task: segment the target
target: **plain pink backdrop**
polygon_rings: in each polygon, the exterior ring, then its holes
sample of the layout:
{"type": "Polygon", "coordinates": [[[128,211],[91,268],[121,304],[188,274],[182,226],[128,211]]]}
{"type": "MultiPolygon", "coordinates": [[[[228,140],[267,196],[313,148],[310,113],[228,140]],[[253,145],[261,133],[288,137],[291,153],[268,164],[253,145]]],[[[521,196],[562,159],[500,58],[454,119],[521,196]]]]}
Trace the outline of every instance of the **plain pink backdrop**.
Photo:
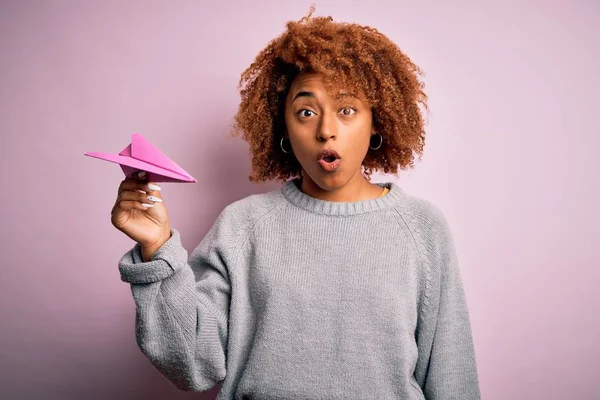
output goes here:
{"type": "MultiPolygon", "coordinates": [[[[38,1],[0,1],[0,142],[2,169],[0,311],[0,397],[9,399],[109,399],[214,398],[216,389],[205,395],[183,393],[165,380],[136,347],[134,331],[135,308],[128,285],[119,280],[117,261],[134,243],[110,224],[110,214],[123,173],[117,165],[83,156],[86,151],[117,152],[127,145],[133,132],[140,132],[195,177],[198,184],[163,184],[163,193],[174,226],[180,230],[188,252],[196,246],[226,204],[248,195],[278,188],[279,184],[252,185],[249,180],[249,147],[240,139],[227,138],[239,98],[236,88],[240,74],[266,44],[284,30],[286,21],[299,19],[307,13],[311,2],[187,1],[38,1]]],[[[317,1],[315,15],[331,15],[336,20],[371,25],[390,37],[424,70],[430,109],[424,160],[398,178],[376,174],[373,181],[396,180],[408,192],[434,202],[445,212],[454,234],[470,312],[483,398],[487,400],[522,399],[596,399],[600,397],[599,292],[600,242],[599,183],[600,6],[594,1],[411,2],[407,1],[317,1]]]]}

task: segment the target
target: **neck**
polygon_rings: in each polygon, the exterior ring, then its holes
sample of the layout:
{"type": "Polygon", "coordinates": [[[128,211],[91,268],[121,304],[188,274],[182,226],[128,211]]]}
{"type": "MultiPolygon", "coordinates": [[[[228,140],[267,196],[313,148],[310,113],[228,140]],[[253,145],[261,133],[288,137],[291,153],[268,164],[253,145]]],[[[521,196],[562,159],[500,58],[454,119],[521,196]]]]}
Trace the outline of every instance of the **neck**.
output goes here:
{"type": "Polygon", "coordinates": [[[347,183],[340,186],[329,189],[324,189],[317,184],[303,171],[301,182],[299,189],[306,194],[317,199],[335,202],[354,202],[373,199],[377,198],[381,194],[382,190],[380,186],[371,183],[358,171],[354,175],[347,183]]]}

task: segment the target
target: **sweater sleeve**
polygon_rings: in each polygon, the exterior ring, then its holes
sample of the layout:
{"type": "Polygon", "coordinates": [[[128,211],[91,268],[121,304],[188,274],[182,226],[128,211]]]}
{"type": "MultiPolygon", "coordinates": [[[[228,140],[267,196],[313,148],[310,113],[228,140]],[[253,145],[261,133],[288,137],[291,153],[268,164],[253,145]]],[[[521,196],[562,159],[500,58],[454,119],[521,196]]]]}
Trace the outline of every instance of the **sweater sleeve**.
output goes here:
{"type": "Polygon", "coordinates": [[[121,280],[130,284],[136,308],[135,333],[138,346],[156,368],[178,388],[195,392],[208,390],[224,379],[226,374],[226,352],[228,329],[228,314],[230,298],[230,287],[227,249],[221,236],[223,223],[220,217],[188,259],[187,251],[183,248],[179,232],[171,228],[171,237],[152,257],[148,262],[143,262],[140,247],[138,243],[118,261],[121,280]]]}
{"type": "Polygon", "coordinates": [[[480,400],[480,394],[474,346],[465,294],[452,235],[446,219],[439,209],[434,206],[427,214],[421,237],[426,268],[426,274],[416,334],[419,355],[415,372],[415,376],[427,400],[480,400]]]}

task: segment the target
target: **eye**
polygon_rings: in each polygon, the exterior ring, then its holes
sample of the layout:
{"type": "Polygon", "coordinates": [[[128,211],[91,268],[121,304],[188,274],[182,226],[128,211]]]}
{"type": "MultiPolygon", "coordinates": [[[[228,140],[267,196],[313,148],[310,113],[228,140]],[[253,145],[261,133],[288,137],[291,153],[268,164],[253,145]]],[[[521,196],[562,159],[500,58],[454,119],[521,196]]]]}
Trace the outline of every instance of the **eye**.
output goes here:
{"type": "Polygon", "coordinates": [[[310,115],[299,115],[303,112],[309,112],[314,114],[315,113],[311,110],[307,109],[303,109],[299,111],[296,114],[302,117],[306,117],[310,115]]]}
{"type": "Polygon", "coordinates": [[[343,108],[342,109],[342,114],[346,116],[350,116],[356,113],[356,109],[352,107],[347,106],[343,108]],[[353,112],[352,113],[348,113],[344,112],[343,111],[346,110],[353,112]]]}

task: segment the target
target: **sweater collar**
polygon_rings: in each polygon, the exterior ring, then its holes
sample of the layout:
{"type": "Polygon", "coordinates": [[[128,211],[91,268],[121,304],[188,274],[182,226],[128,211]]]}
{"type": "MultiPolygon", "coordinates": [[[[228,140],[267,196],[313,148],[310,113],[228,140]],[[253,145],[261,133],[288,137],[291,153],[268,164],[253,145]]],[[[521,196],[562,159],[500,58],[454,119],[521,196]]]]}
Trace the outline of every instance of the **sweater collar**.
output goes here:
{"type": "Polygon", "coordinates": [[[315,198],[306,194],[299,189],[300,182],[300,178],[293,178],[282,185],[281,190],[284,195],[290,202],[299,207],[311,212],[323,215],[356,215],[390,208],[395,206],[404,200],[406,194],[402,188],[393,182],[374,183],[382,188],[387,187],[390,191],[384,196],[379,198],[353,202],[340,202],[328,201],[315,198]]]}

